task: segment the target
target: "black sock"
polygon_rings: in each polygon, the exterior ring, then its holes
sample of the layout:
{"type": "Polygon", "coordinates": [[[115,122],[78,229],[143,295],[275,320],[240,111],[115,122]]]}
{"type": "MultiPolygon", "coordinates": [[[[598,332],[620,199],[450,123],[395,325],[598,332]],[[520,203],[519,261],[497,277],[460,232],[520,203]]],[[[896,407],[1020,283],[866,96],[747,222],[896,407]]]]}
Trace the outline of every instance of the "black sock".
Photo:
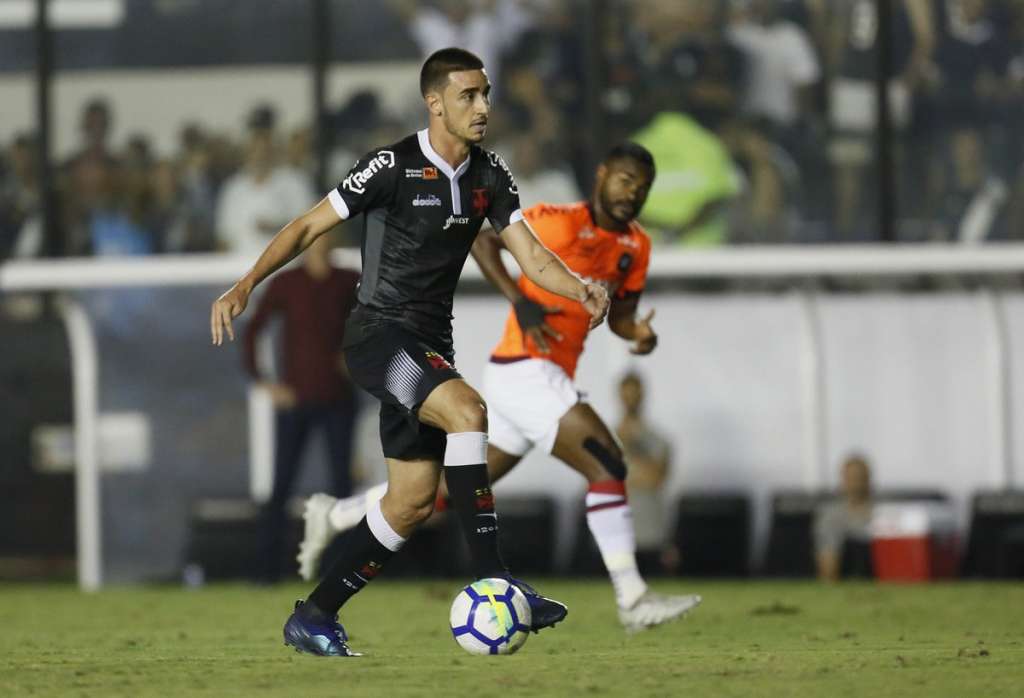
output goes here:
{"type": "Polygon", "coordinates": [[[446,466],[444,471],[451,505],[455,508],[470,551],[475,575],[479,578],[507,576],[508,572],[501,558],[498,546],[498,524],[486,466],[482,464],[446,466]]]}
{"type": "Polygon", "coordinates": [[[375,577],[394,553],[377,540],[370,530],[365,516],[347,537],[343,553],[331,566],[328,572],[307,599],[320,611],[331,617],[335,616],[342,605],[375,577]]]}

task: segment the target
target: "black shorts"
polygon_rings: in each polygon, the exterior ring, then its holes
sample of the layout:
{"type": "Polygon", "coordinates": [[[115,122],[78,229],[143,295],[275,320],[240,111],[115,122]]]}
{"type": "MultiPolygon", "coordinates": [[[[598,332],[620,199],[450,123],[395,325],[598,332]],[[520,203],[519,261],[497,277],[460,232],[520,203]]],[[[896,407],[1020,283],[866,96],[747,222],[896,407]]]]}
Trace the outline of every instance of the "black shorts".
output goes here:
{"type": "Polygon", "coordinates": [[[344,349],[347,366],[353,380],[380,401],[380,435],[384,457],[402,460],[430,459],[443,460],[446,444],[446,432],[422,423],[418,419],[418,409],[433,390],[445,381],[461,377],[454,367],[454,352],[450,340],[426,340],[395,322],[361,328],[359,340],[344,349]]]}

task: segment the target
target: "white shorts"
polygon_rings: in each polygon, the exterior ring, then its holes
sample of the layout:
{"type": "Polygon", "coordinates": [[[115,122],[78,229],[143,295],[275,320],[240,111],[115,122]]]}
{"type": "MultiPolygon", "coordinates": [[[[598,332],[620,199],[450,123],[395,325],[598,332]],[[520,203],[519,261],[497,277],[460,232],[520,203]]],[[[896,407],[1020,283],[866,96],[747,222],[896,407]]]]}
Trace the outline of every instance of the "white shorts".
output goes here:
{"type": "Polygon", "coordinates": [[[506,364],[488,362],[484,372],[483,389],[488,408],[489,442],[507,454],[522,456],[535,446],[539,446],[546,453],[550,453],[554,446],[561,417],[582,399],[573,382],[559,365],[545,359],[526,359],[506,364]]]}

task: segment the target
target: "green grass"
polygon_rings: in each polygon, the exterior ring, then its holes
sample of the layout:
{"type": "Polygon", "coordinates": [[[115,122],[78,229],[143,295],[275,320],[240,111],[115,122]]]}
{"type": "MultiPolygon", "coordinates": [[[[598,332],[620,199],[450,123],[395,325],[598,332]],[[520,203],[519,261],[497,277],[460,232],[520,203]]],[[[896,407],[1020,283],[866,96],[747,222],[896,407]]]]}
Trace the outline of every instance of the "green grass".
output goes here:
{"type": "Polygon", "coordinates": [[[606,582],[541,581],[541,590],[568,603],[571,614],[562,626],[531,637],[518,655],[501,657],[472,657],[457,647],[447,630],[447,609],[458,583],[377,583],[346,607],[344,617],[355,648],[368,654],[361,659],[323,659],[297,655],[282,645],[280,630],[292,600],[304,591],[299,587],[260,589],[241,586],[213,586],[197,591],[162,588],[119,589],[88,596],[61,586],[0,586],[0,696],[605,696],[1001,696],[1024,696],[1024,585],[964,584],[921,586],[845,585],[825,587],[809,583],[674,582],[656,585],[661,591],[692,590],[704,594],[704,605],[682,622],[627,638],[618,627],[606,582]]]}

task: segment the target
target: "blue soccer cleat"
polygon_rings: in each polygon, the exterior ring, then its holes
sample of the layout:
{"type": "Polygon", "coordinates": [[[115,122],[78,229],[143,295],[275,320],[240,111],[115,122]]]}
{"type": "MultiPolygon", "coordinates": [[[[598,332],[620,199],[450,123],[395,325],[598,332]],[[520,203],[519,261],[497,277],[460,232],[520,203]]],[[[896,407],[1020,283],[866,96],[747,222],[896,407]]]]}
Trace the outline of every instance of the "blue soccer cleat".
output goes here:
{"type": "Polygon", "coordinates": [[[542,629],[551,627],[560,622],[567,616],[568,610],[564,604],[541,595],[529,584],[511,577],[507,577],[508,581],[522,591],[530,605],[532,620],[530,630],[535,633],[542,629]]]}
{"type": "Polygon", "coordinates": [[[334,618],[324,618],[305,609],[303,601],[297,601],[293,612],[285,624],[283,630],[285,645],[294,647],[297,652],[320,656],[357,657],[362,655],[351,650],[347,644],[348,638],[343,626],[334,618]]]}

